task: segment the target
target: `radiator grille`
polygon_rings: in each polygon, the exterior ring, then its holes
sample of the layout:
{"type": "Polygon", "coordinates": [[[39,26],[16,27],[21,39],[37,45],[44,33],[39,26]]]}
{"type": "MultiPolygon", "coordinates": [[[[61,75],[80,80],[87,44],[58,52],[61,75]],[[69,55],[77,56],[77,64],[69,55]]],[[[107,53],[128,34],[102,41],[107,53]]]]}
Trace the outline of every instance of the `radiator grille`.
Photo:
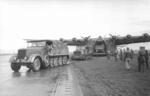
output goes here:
{"type": "Polygon", "coordinates": [[[24,59],[24,58],[26,55],[26,50],[25,49],[22,49],[18,50],[18,59],[24,59]]]}

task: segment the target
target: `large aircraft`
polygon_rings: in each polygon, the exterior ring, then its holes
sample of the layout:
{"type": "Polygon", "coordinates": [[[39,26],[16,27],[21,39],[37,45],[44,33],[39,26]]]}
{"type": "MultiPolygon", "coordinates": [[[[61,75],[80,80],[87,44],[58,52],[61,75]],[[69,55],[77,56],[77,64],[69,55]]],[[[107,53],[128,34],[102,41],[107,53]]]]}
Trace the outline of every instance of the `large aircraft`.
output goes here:
{"type": "MultiPolygon", "coordinates": [[[[120,45],[127,44],[136,43],[145,42],[149,42],[150,40],[150,35],[147,33],[142,34],[144,35],[138,36],[134,36],[130,35],[122,36],[116,35],[118,36],[110,34],[110,37],[108,38],[102,38],[105,40],[109,40],[114,41],[115,45],[120,45]]],[[[96,40],[96,38],[92,38],[89,36],[87,37],[82,37],[81,39],[73,38],[69,40],[64,40],[64,42],[65,42],[69,45],[77,45],[84,44],[89,40],[96,40]]],[[[98,39],[100,37],[99,35],[98,39]]]]}
{"type": "Polygon", "coordinates": [[[110,34],[110,37],[108,38],[103,38],[100,36],[97,38],[91,38],[90,36],[86,37],[82,37],[81,39],[77,39],[75,38],[68,40],[64,40],[64,42],[65,42],[69,45],[77,46],[80,45],[86,45],[88,41],[94,41],[98,39],[98,38],[105,41],[106,47],[107,45],[106,51],[111,50],[109,51],[114,52],[119,44],[119,46],[121,46],[126,44],[137,43],[146,42],[150,42],[150,35],[147,33],[145,33],[139,36],[134,36],[130,35],[122,36],[116,35],[118,36],[110,34]]]}

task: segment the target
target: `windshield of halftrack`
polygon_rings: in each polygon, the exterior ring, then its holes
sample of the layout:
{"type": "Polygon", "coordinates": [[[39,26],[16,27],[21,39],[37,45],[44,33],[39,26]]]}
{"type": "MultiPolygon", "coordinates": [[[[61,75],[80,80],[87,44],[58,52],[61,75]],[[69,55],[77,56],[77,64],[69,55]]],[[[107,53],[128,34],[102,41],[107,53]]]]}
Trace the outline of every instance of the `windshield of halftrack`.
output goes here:
{"type": "Polygon", "coordinates": [[[42,47],[46,45],[46,42],[27,42],[27,47],[42,47]]]}

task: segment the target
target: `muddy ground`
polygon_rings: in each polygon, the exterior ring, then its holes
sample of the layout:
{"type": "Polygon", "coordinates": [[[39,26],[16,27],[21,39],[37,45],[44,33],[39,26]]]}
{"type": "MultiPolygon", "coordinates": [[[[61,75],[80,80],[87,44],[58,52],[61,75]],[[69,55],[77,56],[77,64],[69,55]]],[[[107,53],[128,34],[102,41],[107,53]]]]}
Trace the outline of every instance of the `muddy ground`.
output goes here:
{"type": "Polygon", "coordinates": [[[125,68],[124,62],[118,61],[116,62],[112,57],[109,61],[107,58],[103,57],[94,57],[90,60],[84,61],[73,61],[73,65],[79,81],[79,83],[83,92],[84,96],[150,96],[150,69],[145,71],[144,73],[138,72],[138,66],[136,58],[133,59],[132,64],[132,69],[129,71],[128,72],[125,68]]]}

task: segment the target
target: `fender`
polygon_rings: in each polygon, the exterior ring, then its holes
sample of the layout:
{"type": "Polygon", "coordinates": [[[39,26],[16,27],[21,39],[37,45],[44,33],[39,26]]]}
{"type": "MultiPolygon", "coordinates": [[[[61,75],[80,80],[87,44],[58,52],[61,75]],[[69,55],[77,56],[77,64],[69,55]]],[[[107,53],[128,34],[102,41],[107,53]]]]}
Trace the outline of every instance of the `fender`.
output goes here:
{"type": "MultiPolygon", "coordinates": [[[[33,54],[29,57],[28,61],[32,63],[33,63],[36,57],[40,57],[42,59],[42,56],[39,54],[33,54]]],[[[42,61],[43,61],[44,60],[42,60],[42,61]]]]}
{"type": "Polygon", "coordinates": [[[10,57],[9,62],[12,63],[16,61],[17,57],[17,55],[14,55],[10,57]]]}

